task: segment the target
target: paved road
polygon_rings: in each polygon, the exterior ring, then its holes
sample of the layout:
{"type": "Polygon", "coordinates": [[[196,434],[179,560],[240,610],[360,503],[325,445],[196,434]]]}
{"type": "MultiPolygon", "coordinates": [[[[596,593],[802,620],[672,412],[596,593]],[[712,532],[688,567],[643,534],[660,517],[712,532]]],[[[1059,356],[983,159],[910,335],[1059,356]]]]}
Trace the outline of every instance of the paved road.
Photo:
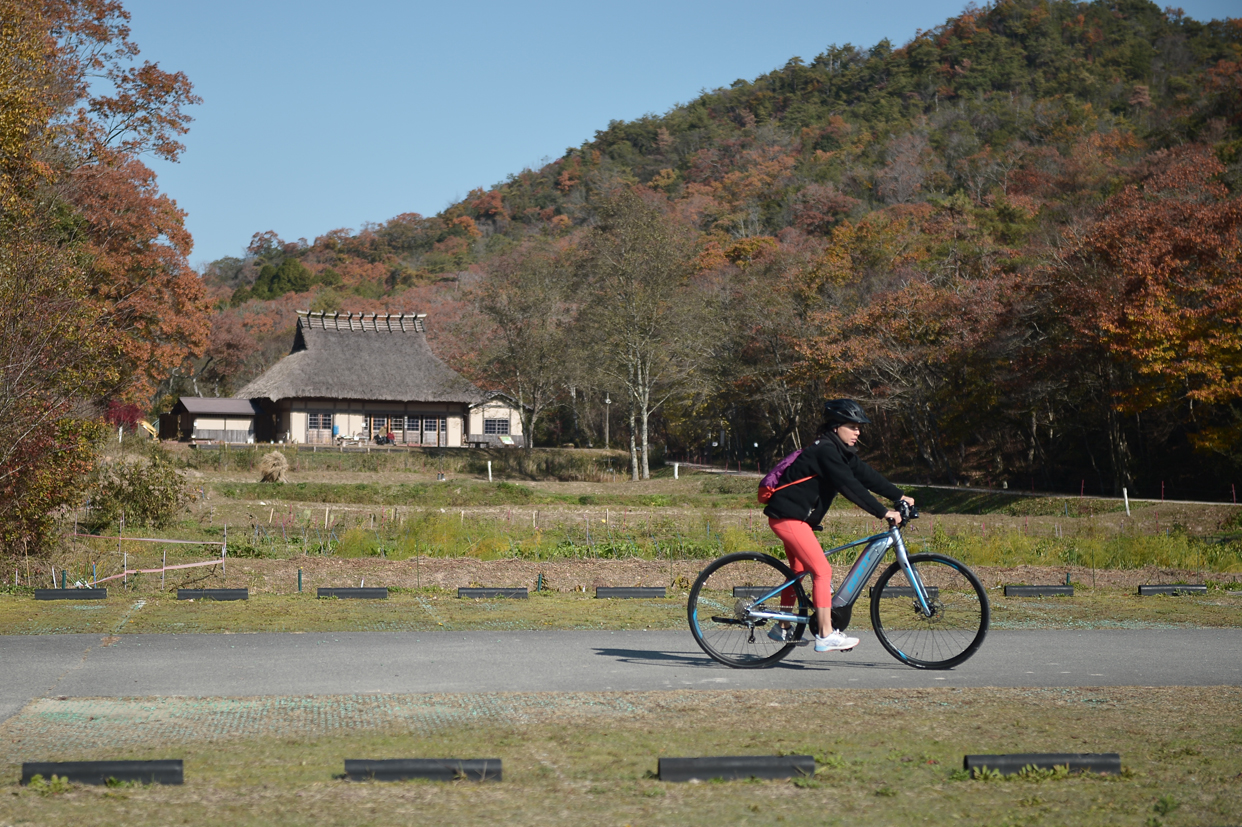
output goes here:
{"type": "Polygon", "coordinates": [[[1242,685],[1242,629],[1180,629],[1176,630],[992,631],[977,656],[953,671],[927,672],[901,666],[884,652],[869,630],[856,632],[863,642],[854,652],[819,655],[803,647],[772,670],[734,670],[712,662],[697,647],[687,632],[504,632],[338,633],[210,635],[124,635],[108,646],[99,635],[0,636],[0,722],[37,697],[228,696],[451,692],[655,690],[697,688],[891,688],[949,686],[1058,687],[1128,685],[1242,685]]]}

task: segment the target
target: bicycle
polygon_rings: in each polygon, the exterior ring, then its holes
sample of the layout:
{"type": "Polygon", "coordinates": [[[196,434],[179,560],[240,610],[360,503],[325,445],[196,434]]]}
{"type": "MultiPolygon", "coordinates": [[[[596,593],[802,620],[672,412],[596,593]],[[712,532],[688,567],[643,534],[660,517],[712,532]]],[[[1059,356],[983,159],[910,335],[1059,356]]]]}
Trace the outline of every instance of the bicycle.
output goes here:
{"type": "MultiPolygon", "coordinates": [[[[990,604],[980,579],[962,562],[938,553],[908,554],[899,525],[890,521],[889,530],[825,551],[829,556],[861,545],[865,546],[832,598],[832,627],[843,631],[848,627],[856,601],[891,547],[897,560],[882,572],[870,592],[870,619],[879,642],[894,658],[916,669],[949,669],[966,661],[976,652],[986,636],[990,620],[990,604]]],[[[687,611],[692,634],[701,648],[716,661],[734,668],[771,667],[794,650],[815,613],[801,581],[810,573],[795,574],[782,560],[760,552],[739,552],[716,559],[701,572],[690,590],[687,611]],[[789,622],[791,632],[784,641],[770,638],[768,625],[789,622]]],[[[918,517],[918,510],[902,501],[896,505],[904,523],[918,517]]]]}

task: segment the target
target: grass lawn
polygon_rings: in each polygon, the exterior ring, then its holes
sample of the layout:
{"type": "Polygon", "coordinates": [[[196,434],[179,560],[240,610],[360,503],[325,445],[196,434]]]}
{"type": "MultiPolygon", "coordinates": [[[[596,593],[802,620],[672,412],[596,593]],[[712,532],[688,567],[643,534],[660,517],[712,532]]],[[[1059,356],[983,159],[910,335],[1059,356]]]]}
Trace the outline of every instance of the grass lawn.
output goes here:
{"type": "Polygon", "coordinates": [[[0,727],[0,824],[291,824],[344,825],[404,823],[581,825],[586,824],[842,824],[1203,825],[1242,821],[1242,725],[1242,687],[1109,689],[997,689],[846,692],[842,690],[332,697],[237,699],[158,698],[39,700],[0,727]],[[63,792],[19,787],[20,761],[104,758],[183,758],[187,782],[182,787],[71,788],[63,792]],[[819,767],[813,779],[672,784],[653,779],[659,756],[812,754],[819,767]],[[964,754],[1012,752],[1119,752],[1124,775],[1034,780],[973,780],[960,771],[964,754]],[[344,759],[398,757],[501,758],[505,777],[499,784],[340,781],[344,759]]]}

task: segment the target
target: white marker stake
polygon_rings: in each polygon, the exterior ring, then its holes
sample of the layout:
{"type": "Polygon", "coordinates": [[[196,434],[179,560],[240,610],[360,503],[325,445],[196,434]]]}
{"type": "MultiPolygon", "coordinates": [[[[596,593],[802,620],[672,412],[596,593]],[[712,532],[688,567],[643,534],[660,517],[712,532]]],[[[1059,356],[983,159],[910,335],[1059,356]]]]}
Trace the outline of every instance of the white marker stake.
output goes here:
{"type": "Polygon", "coordinates": [[[1130,517],[1130,508],[1128,498],[1128,493],[1127,489],[1123,487],[1123,497],[1125,501],[1126,514],[1130,517]]]}
{"type": "Polygon", "coordinates": [[[679,478],[679,464],[674,462],[674,478],[675,480],[679,478]]]}
{"type": "Polygon", "coordinates": [[[492,474],[492,463],[490,460],[487,462],[488,476],[489,483],[493,481],[492,474]]]}

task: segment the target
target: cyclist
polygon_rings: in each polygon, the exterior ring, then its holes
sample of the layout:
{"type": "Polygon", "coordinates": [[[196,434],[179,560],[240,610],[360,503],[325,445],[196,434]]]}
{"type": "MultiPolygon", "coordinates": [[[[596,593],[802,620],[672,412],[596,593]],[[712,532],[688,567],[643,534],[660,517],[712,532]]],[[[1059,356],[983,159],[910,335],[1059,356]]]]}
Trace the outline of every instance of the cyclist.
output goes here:
{"type": "MultiPolygon", "coordinates": [[[[816,609],[819,628],[812,630],[815,636],[815,651],[822,652],[853,649],[860,641],[831,628],[831,567],[813,531],[822,530],[821,521],[838,493],[874,516],[901,524],[900,512],[886,508],[871,495],[871,490],[894,501],[902,500],[913,506],[914,501],[858,457],[855,447],[863,424],[871,424],[860,405],[851,399],[837,399],[824,402],[825,418],[815,442],[805,448],[781,476],[779,489],[774,492],[764,512],[772,529],[784,545],[791,568],[798,574],[810,570],[812,579],[812,601],[816,609]]],[[[769,631],[769,637],[778,641],[790,641],[791,630],[786,622],[769,631]]],[[[794,600],[790,589],[782,597],[782,603],[788,607],[794,600]]]]}

